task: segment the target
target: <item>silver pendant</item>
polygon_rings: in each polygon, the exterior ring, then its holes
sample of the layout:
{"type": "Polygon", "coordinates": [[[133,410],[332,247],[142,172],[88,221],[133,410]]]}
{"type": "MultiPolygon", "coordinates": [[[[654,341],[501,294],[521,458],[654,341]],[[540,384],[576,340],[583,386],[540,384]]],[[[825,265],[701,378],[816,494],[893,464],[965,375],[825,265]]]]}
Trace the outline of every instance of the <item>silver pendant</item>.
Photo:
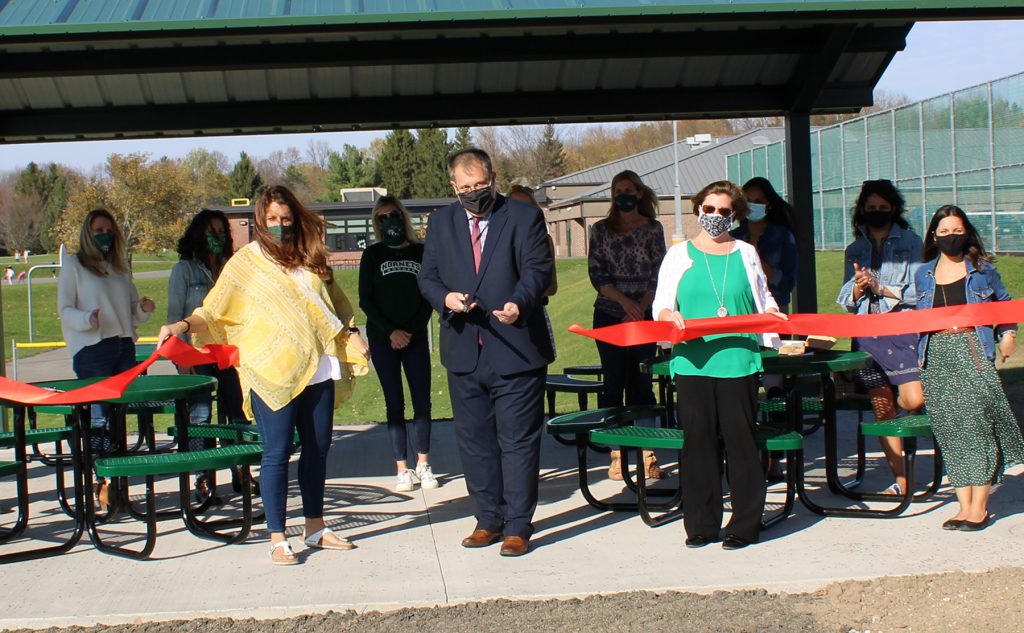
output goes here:
{"type": "Polygon", "coordinates": [[[728,316],[728,312],[727,308],[723,305],[722,306],[721,305],[717,311],[718,318],[719,317],[724,317],[728,316]]]}

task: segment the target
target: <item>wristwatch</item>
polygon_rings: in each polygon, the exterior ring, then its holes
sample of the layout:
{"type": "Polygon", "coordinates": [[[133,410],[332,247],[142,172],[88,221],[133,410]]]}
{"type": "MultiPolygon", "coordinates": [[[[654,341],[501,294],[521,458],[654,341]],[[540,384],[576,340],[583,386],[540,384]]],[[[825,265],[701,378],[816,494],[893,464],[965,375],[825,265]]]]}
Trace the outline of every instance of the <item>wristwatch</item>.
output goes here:
{"type": "Polygon", "coordinates": [[[357,327],[350,327],[346,330],[351,334],[359,334],[361,333],[359,328],[357,327]]]}

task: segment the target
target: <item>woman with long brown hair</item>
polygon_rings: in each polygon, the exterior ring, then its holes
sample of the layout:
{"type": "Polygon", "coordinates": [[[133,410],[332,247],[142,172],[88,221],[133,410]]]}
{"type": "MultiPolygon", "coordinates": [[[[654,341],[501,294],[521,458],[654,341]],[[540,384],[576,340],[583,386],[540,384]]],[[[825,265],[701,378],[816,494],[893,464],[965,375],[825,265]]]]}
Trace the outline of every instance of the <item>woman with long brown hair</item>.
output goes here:
{"type": "Polygon", "coordinates": [[[227,263],[201,306],[188,317],[161,327],[159,339],[192,333],[199,344],[224,343],[239,347],[239,373],[246,415],[256,421],[262,438],[261,489],[271,543],[270,558],[275,565],[291,565],[299,563],[285,535],[288,462],[292,452],[292,437],[297,427],[301,448],[297,474],[305,520],[304,542],[307,547],[340,550],[352,549],[354,545],[324,525],[323,513],[327,455],[332,439],[332,410],[351,391],[353,375],[365,372],[367,347],[353,323],[353,307],[337,283],[327,260],[324,220],[304,207],[286,187],[274,186],[263,191],[256,200],[254,241],[239,250],[227,263]]]}
{"type": "MultiPolygon", "coordinates": [[[[105,209],[95,209],[88,213],[80,230],[78,251],[74,257],[66,258],[58,281],[58,307],[63,335],[72,358],[73,370],[78,378],[107,377],[135,367],[135,341],[138,337],[137,326],[148,320],[155,309],[155,303],[146,297],[140,298],[128,265],[126,242],[113,215],[105,209]]],[[[94,405],[91,412],[92,442],[91,450],[99,455],[112,449],[106,405],[94,405]]],[[[97,478],[94,488],[100,506],[105,507],[107,499],[105,479],[97,478]]]]}
{"type": "MultiPolygon", "coordinates": [[[[1024,438],[994,366],[997,357],[1004,361],[1016,351],[1016,324],[959,328],[920,335],[918,351],[925,400],[936,440],[941,449],[948,477],[959,501],[959,512],[941,525],[944,530],[977,531],[985,529],[991,521],[987,508],[992,485],[1002,482],[1004,470],[1024,462],[1024,438]]],[[[925,237],[922,258],[925,262],[916,272],[917,309],[1012,300],[996,268],[986,253],[979,234],[963,210],[953,205],[945,205],[934,214],[925,237]]]]}
{"type": "MultiPolygon", "coordinates": [[[[593,328],[597,328],[629,321],[652,320],[651,306],[657,284],[658,271],[666,251],[663,226],[656,219],[658,200],[652,189],[646,186],[635,172],[627,170],[615,175],[610,186],[612,202],[607,217],[593,225],[588,252],[588,270],[590,279],[598,294],[594,306],[593,328]]],[[[640,370],[640,363],[653,357],[657,351],[654,344],[623,347],[597,342],[603,375],[604,389],[599,399],[602,407],[655,404],[651,376],[640,370]]],[[[663,477],[653,452],[645,451],[644,458],[646,475],[650,478],[663,477]]],[[[609,472],[609,479],[622,480],[620,451],[612,451],[609,472]]]]}

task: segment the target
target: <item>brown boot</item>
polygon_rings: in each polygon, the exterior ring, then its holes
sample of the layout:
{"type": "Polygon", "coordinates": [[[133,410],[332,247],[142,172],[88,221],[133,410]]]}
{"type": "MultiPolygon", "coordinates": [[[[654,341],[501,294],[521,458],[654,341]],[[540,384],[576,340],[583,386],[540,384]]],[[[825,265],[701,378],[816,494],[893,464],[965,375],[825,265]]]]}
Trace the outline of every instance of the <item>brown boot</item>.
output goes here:
{"type": "Polygon", "coordinates": [[[609,479],[615,481],[622,481],[623,479],[622,471],[621,454],[620,450],[612,450],[610,454],[610,464],[608,474],[609,479]]]}
{"type": "Polygon", "coordinates": [[[653,451],[644,451],[643,454],[644,469],[647,479],[661,479],[666,477],[666,474],[658,467],[657,459],[653,451]]]}

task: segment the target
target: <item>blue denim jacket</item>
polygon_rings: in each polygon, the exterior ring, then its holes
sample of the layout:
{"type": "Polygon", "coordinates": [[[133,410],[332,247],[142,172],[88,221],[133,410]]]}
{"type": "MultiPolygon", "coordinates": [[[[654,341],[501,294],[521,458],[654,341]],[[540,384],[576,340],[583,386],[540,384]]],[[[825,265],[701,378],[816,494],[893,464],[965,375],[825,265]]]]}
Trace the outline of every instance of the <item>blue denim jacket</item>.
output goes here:
{"type": "MultiPolygon", "coordinates": [[[[915,287],[915,274],[920,265],[920,258],[923,244],[920,238],[912,231],[893,224],[888,235],[883,242],[881,267],[878,276],[879,284],[901,299],[886,297],[879,298],[879,312],[885,313],[913,308],[917,298],[915,287]]],[[[870,268],[872,245],[866,227],[858,227],[858,238],[846,248],[843,283],[836,301],[849,311],[858,314],[866,314],[870,310],[867,293],[862,294],[858,302],[853,299],[854,262],[862,268],[870,268]]]]}
{"type": "MultiPolygon", "coordinates": [[[[173,268],[170,275],[168,292],[167,313],[168,322],[179,321],[192,314],[195,309],[201,305],[205,297],[214,284],[213,275],[205,263],[194,259],[182,259],[173,268]]],[[[186,342],[190,342],[187,334],[180,337],[186,342]]]]}
{"type": "MultiPolygon", "coordinates": [[[[979,271],[965,258],[964,264],[967,270],[966,285],[966,298],[968,304],[972,304],[996,301],[1008,301],[1012,299],[1006,289],[996,268],[986,261],[979,261],[981,267],[979,271]]],[[[917,309],[927,309],[933,307],[936,285],[934,274],[938,257],[922,265],[916,272],[917,309]]],[[[994,362],[996,334],[1000,336],[1006,331],[1016,331],[1016,324],[1005,324],[996,326],[976,326],[975,330],[988,359],[994,362]]],[[[924,368],[929,334],[922,333],[918,347],[920,366],[924,368]]]]}
{"type": "MultiPolygon", "coordinates": [[[[795,285],[798,272],[798,256],[794,237],[791,231],[779,225],[767,223],[756,247],[761,260],[774,270],[768,281],[769,290],[783,311],[788,311],[792,291],[795,285]]],[[[730,233],[734,238],[750,242],[750,233],[748,224],[744,222],[730,233]]]]}

